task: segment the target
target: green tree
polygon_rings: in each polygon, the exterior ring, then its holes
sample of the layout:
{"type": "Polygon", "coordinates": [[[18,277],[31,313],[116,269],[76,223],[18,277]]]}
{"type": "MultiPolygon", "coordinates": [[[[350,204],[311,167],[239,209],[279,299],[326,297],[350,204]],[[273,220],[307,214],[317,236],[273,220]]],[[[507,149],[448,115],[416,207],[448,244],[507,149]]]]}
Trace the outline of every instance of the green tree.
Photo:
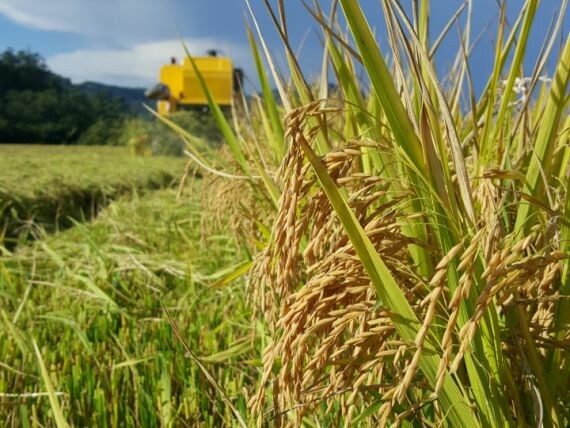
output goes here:
{"type": "Polygon", "coordinates": [[[129,113],[125,103],[121,100],[108,94],[87,95],[72,85],[70,81],[50,71],[41,55],[26,51],[16,52],[10,49],[0,54],[0,143],[30,143],[73,144],[78,142],[93,144],[116,144],[117,139],[115,129],[129,113]],[[91,129],[89,135],[82,136],[91,129]]]}

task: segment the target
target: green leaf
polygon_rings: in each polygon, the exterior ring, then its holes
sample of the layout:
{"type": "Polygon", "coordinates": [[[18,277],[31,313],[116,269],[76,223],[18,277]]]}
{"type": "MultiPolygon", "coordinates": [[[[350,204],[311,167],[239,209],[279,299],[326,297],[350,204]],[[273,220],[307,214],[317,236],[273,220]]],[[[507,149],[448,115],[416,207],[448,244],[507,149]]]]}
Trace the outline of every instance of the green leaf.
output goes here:
{"type": "Polygon", "coordinates": [[[252,343],[250,338],[245,338],[238,341],[227,349],[223,351],[213,354],[206,356],[199,357],[202,362],[215,363],[220,363],[243,354],[251,350],[252,348],[252,343]]]}
{"type": "MultiPolygon", "coordinates": [[[[526,175],[522,192],[540,200],[545,200],[544,189],[550,174],[550,166],[552,162],[552,154],[554,149],[563,111],[568,101],[567,94],[567,89],[570,76],[570,38],[567,38],[564,49],[556,70],[543,116],[542,116],[532,152],[529,166],[526,175]]],[[[533,206],[529,202],[521,200],[518,208],[515,226],[515,233],[519,239],[523,237],[533,224],[530,219],[534,212],[533,206]]]]}
{"type": "Polygon", "coordinates": [[[378,98],[385,113],[395,139],[419,171],[425,170],[421,145],[407,111],[404,107],[393,82],[392,77],[379,49],[378,45],[358,3],[352,0],[340,0],[345,15],[353,36],[358,47],[365,67],[367,71],[374,90],[374,95],[378,98]]]}
{"type": "Polygon", "coordinates": [[[200,85],[206,97],[210,109],[221,133],[229,146],[234,158],[239,165],[242,171],[246,175],[251,176],[248,166],[239,141],[232,128],[228,122],[221,109],[214,99],[202,75],[193,58],[190,54],[184,42],[182,42],[186,54],[198,79],[200,85]]]}
{"type": "Polygon", "coordinates": [[[69,426],[65,419],[54,388],[50,378],[50,374],[45,365],[41,354],[36,342],[32,340],[33,346],[44,383],[47,390],[50,404],[53,412],[55,423],[58,428],[68,428],[69,426]]]}
{"type": "Polygon", "coordinates": [[[284,132],[281,118],[278,110],[276,101],[262,60],[255,40],[250,28],[247,26],[247,33],[253,56],[265,104],[265,107],[271,124],[272,132],[271,138],[277,151],[276,157],[279,161],[283,156],[285,152],[283,135],[284,137],[284,132]]]}
{"type": "Polygon", "coordinates": [[[253,264],[252,260],[247,260],[230,267],[222,271],[217,273],[216,276],[221,277],[209,286],[216,288],[221,287],[231,282],[240,277],[249,271],[253,264]]]}

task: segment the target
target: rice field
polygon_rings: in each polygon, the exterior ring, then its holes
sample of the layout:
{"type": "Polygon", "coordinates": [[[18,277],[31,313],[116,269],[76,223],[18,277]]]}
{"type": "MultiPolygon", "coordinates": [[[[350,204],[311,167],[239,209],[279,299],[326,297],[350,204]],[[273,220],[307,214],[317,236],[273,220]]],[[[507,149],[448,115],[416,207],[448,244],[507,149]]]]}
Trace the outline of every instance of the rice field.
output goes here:
{"type": "Polygon", "coordinates": [[[165,316],[167,310],[188,346],[200,357],[241,412],[246,412],[246,396],[242,396],[241,388],[255,372],[254,338],[243,291],[238,284],[228,288],[215,285],[221,279],[213,274],[236,263],[236,253],[230,237],[214,236],[203,242],[200,237],[201,210],[197,198],[199,188],[197,183],[179,200],[175,190],[158,190],[142,196],[124,197],[104,209],[93,223],[74,227],[17,250],[12,256],[0,258],[0,305],[1,309],[0,360],[0,418],[5,426],[60,426],[48,393],[50,384],[65,422],[75,426],[220,426],[232,418],[230,408],[217,398],[217,393],[177,340],[165,316]]]}
{"type": "Polygon", "coordinates": [[[184,172],[184,161],[178,158],[166,157],[139,157],[131,155],[126,148],[120,147],[52,146],[40,145],[16,145],[0,144],[0,245],[13,246],[16,241],[41,234],[44,229],[52,231],[72,225],[71,219],[87,219],[92,217],[101,207],[123,194],[165,187],[173,184],[184,172]]]}
{"type": "Polygon", "coordinates": [[[437,39],[430,38],[429,1],[414,1],[410,15],[395,0],[378,1],[388,31],[389,43],[381,48],[358,1],[340,0],[325,15],[318,0],[307,5],[324,40],[322,73],[316,82],[307,80],[288,38],[284,2],[264,2],[283,45],[290,80],[285,81],[253,12],[247,32],[261,90],[230,119],[210,100],[209,106],[226,144],[215,149],[165,117],[157,117],[185,142],[187,156],[203,177],[182,187],[126,197],[110,205],[94,220],[21,247],[0,259],[0,298],[3,329],[0,338],[0,413],[10,426],[255,426],[310,427],[443,426],[447,427],[568,426],[570,394],[570,133],[569,98],[570,41],[562,29],[567,4],[564,0],[532,69],[525,69],[525,56],[539,1],[529,0],[520,3],[516,20],[507,24],[504,4],[497,22],[493,70],[480,94],[473,90],[470,51],[475,43],[469,22],[477,2],[467,1],[458,12],[467,21],[455,33],[461,46],[446,80],[437,75],[433,58],[443,37],[452,37],[453,19],[437,39]]]}

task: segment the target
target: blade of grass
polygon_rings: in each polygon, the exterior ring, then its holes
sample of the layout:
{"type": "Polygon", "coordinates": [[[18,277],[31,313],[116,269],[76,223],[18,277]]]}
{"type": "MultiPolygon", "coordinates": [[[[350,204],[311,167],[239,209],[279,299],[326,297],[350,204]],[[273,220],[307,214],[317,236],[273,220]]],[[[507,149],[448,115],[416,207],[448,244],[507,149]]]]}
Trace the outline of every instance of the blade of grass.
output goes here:
{"type": "MultiPolygon", "coordinates": [[[[428,53],[421,47],[421,43],[413,31],[412,26],[400,5],[394,2],[394,7],[398,12],[402,21],[409,31],[410,40],[417,47],[416,51],[419,55],[425,70],[430,78],[431,86],[436,93],[440,109],[441,114],[445,123],[451,149],[452,158],[456,173],[462,202],[466,212],[467,218],[470,224],[474,224],[476,220],[475,209],[473,205],[473,198],[464,158],[456,127],[447,100],[439,83],[436,72],[429,60],[428,53]]],[[[442,152],[439,154],[444,159],[442,152]]]]}
{"type": "MultiPolygon", "coordinates": [[[[554,76],[545,111],[542,117],[536,138],[536,142],[532,152],[529,167],[527,171],[523,188],[524,193],[543,200],[544,194],[541,190],[549,183],[543,183],[542,172],[548,178],[554,148],[554,144],[559,128],[563,111],[568,101],[566,97],[570,74],[570,38],[567,38],[564,49],[554,76]]],[[[530,203],[520,201],[514,226],[516,236],[520,238],[526,234],[532,225],[530,218],[535,211],[530,203]]]]}
{"type": "Polygon", "coordinates": [[[228,144],[235,160],[239,165],[242,171],[246,175],[251,175],[239,141],[219,106],[215,101],[202,74],[196,64],[194,59],[191,55],[184,41],[181,38],[184,50],[188,58],[202,90],[208,102],[208,105],[211,111],[221,133],[228,144]]]}
{"type": "Polygon", "coordinates": [[[222,277],[209,286],[214,288],[221,287],[232,282],[233,281],[247,273],[254,263],[250,260],[245,261],[237,264],[228,268],[223,271],[217,273],[222,277]]]}
{"type": "Polygon", "coordinates": [[[199,357],[201,361],[211,363],[221,363],[236,357],[245,353],[251,350],[252,343],[250,338],[243,338],[245,339],[238,340],[235,344],[224,350],[217,353],[206,356],[199,357]]]}
{"type": "Polygon", "coordinates": [[[394,86],[390,72],[379,50],[377,43],[358,3],[353,1],[345,0],[339,0],[352,33],[362,57],[363,63],[368,72],[376,96],[380,102],[385,113],[395,139],[405,152],[419,171],[424,171],[423,155],[420,143],[407,112],[402,104],[399,94],[394,86]]]}
{"type": "Polygon", "coordinates": [[[4,322],[6,330],[12,337],[15,341],[20,350],[23,355],[27,355],[30,351],[27,343],[28,341],[22,332],[11,322],[9,318],[3,310],[0,310],[0,314],[2,315],[2,319],[4,322]]]}
{"type": "Polygon", "coordinates": [[[55,423],[58,428],[68,428],[69,426],[63,415],[63,413],[59,401],[57,397],[56,392],[51,381],[49,372],[46,367],[39,349],[35,340],[32,340],[34,350],[40,370],[48,395],[49,400],[54,417],[55,423]]]}
{"type": "Polygon", "coordinates": [[[162,367],[159,385],[160,391],[159,400],[160,398],[160,414],[161,426],[164,428],[169,428],[173,426],[175,421],[173,413],[174,411],[174,407],[172,401],[172,380],[168,368],[167,361],[162,361],[162,367]]]}
{"type": "Polygon", "coordinates": [[[283,140],[284,132],[281,118],[279,114],[276,101],[266,73],[265,68],[258,50],[257,44],[250,28],[247,26],[247,33],[253,56],[265,104],[266,111],[270,121],[272,129],[272,139],[276,148],[276,158],[280,160],[283,156],[285,152],[283,140]]]}
{"type": "Polygon", "coordinates": [[[285,89],[284,85],[276,67],[266,43],[259,25],[255,15],[252,8],[249,0],[245,0],[259,38],[267,61],[274,80],[274,82],[279,93],[284,107],[285,108],[285,112],[289,112],[292,108],[292,102],[287,91],[285,89]]]}
{"type": "Polygon", "coordinates": [[[530,0],[526,3],[527,9],[520,33],[518,42],[515,51],[509,74],[502,97],[493,134],[490,140],[484,142],[485,146],[482,149],[483,162],[486,164],[488,159],[490,159],[491,154],[496,153],[496,148],[495,144],[504,122],[507,109],[511,101],[511,96],[516,77],[520,75],[522,62],[527,49],[527,43],[538,5],[538,0],[530,0]]]}
{"type": "Polygon", "coordinates": [[[227,395],[212,375],[202,363],[200,359],[194,353],[187,344],[180,332],[175,322],[174,322],[165,306],[163,306],[163,310],[165,313],[168,321],[175,335],[184,348],[187,356],[198,366],[206,378],[219,394],[222,399],[228,406],[231,410],[240,426],[243,428],[247,428],[247,425],[241,415],[227,395]]]}

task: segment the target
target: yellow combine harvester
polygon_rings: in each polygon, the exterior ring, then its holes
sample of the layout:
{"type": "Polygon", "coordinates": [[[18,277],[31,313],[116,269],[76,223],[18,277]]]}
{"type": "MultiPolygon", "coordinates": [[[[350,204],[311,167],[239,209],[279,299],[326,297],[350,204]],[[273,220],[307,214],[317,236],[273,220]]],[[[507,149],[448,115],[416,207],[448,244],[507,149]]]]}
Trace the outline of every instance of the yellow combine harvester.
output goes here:
{"type": "MultiPolygon", "coordinates": [[[[163,66],[160,71],[159,83],[145,93],[146,97],[157,101],[159,114],[164,115],[183,110],[190,110],[207,111],[208,103],[197,76],[188,57],[186,57],[181,65],[172,57],[171,64],[163,66]]],[[[219,57],[216,50],[208,51],[208,56],[198,57],[193,57],[196,65],[215,101],[223,110],[230,110],[235,94],[241,91],[243,80],[243,73],[241,69],[234,67],[231,60],[227,57],[219,57]]]]}

